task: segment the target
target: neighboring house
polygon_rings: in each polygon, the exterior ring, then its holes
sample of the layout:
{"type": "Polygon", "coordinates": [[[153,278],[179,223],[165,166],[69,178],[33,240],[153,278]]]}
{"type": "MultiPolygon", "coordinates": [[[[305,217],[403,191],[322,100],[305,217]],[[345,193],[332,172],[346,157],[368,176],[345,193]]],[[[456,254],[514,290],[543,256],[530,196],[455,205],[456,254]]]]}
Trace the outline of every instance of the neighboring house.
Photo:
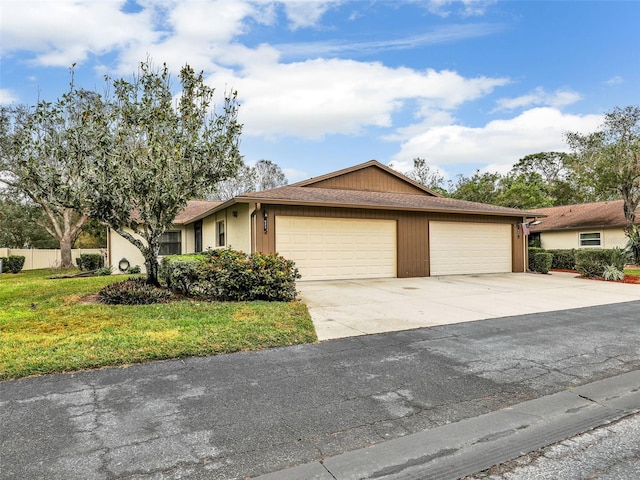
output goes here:
{"type": "MultiPolygon", "coordinates": [[[[515,209],[445,198],[374,160],[356,166],[290,185],[264,191],[243,194],[225,202],[189,202],[188,208],[177,217],[173,229],[165,234],[161,254],[190,253],[213,248],[230,247],[248,252],[277,252],[284,257],[295,261],[304,279],[332,279],[398,277],[416,277],[455,274],[512,272],[523,272],[525,265],[525,236],[522,231],[522,224],[533,219],[533,213],[515,209]]],[[[114,232],[109,233],[109,258],[116,270],[120,259],[125,258],[133,265],[143,265],[142,257],[136,249],[114,232]]]]}
{"type": "MultiPolygon", "coordinates": [[[[540,224],[530,227],[530,242],[539,237],[541,247],[547,249],[602,248],[624,248],[627,242],[624,229],[626,223],[623,209],[623,200],[610,201],[537,209],[532,211],[547,216],[540,220],[540,224]]],[[[640,218],[640,210],[637,217],[640,218]]]]}

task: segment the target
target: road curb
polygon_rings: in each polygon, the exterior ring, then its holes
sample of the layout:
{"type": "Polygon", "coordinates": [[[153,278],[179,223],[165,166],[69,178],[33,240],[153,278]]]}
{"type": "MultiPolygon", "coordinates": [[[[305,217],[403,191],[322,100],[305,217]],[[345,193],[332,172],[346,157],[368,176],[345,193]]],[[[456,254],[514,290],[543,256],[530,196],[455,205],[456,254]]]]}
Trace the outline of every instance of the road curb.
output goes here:
{"type": "Polygon", "coordinates": [[[369,479],[400,480],[455,480],[552,444],[640,411],[640,371],[634,371],[529,401],[473,418],[412,434],[372,446],[331,457],[319,462],[313,462],[257,477],[254,480],[346,480],[369,479]]]}

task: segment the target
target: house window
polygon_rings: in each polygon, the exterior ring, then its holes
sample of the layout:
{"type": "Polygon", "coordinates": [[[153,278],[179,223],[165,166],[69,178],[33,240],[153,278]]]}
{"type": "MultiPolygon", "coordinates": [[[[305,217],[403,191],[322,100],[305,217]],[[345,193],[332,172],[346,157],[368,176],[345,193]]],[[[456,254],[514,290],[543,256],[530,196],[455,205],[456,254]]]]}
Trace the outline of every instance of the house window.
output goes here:
{"type": "Polygon", "coordinates": [[[590,233],[580,233],[579,235],[580,247],[601,247],[601,234],[598,232],[592,232],[590,233]]]}
{"type": "Polygon", "coordinates": [[[167,231],[161,235],[160,240],[160,246],[159,255],[166,255],[181,254],[181,231],[167,231]]]}
{"type": "Polygon", "coordinates": [[[217,246],[225,246],[225,223],[224,221],[221,221],[217,222],[217,240],[218,238],[217,246]]]}
{"type": "Polygon", "coordinates": [[[194,223],[194,241],[195,243],[194,248],[194,252],[199,253],[197,252],[202,252],[202,239],[202,221],[198,221],[194,223]]]}

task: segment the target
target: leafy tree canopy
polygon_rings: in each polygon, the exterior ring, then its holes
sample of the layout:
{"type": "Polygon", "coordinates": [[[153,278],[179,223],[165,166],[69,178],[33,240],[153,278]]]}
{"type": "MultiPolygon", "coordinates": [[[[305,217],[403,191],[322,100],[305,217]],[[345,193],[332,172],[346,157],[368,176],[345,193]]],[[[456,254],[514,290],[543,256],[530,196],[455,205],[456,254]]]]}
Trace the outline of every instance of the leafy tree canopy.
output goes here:
{"type": "Polygon", "coordinates": [[[572,166],[583,183],[591,187],[599,195],[622,198],[624,202],[624,212],[628,231],[630,231],[635,221],[635,212],[640,202],[640,106],[628,106],[624,108],[617,107],[605,115],[604,123],[599,131],[585,135],[573,132],[567,134],[567,141],[574,152],[572,166]]]}

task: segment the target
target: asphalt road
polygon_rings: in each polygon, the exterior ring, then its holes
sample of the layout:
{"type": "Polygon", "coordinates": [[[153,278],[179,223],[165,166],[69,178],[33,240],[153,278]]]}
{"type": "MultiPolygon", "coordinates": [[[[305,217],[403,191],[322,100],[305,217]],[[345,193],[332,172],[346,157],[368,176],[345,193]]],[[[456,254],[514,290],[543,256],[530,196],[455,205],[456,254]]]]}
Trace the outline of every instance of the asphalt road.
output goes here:
{"type": "Polygon", "coordinates": [[[346,339],[273,350],[165,362],[0,382],[0,478],[59,479],[174,479],[240,479],[286,468],[475,416],[614,375],[640,369],[640,301],[608,306],[498,319],[346,339]]]}
{"type": "Polygon", "coordinates": [[[640,478],[640,413],[613,423],[573,437],[566,440],[499,465],[475,475],[467,476],[462,480],[581,480],[585,479],[596,480],[609,480],[636,479],[640,478]]]}

